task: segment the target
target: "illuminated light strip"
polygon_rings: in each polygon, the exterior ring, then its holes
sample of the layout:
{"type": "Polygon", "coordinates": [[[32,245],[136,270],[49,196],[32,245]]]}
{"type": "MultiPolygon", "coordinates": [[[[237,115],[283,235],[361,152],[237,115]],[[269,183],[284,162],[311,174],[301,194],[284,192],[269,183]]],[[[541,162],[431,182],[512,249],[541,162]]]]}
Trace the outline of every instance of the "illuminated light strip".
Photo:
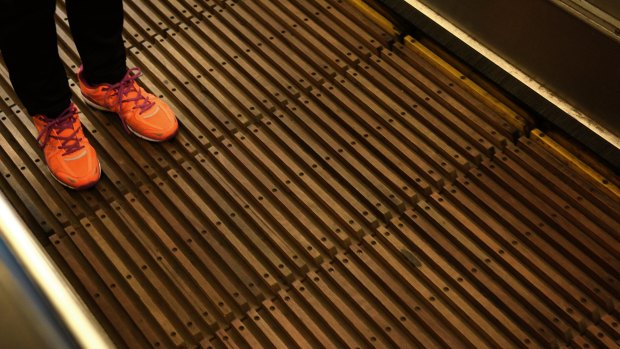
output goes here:
{"type": "Polygon", "coordinates": [[[579,159],[560,144],[556,143],[552,138],[545,135],[540,129],[532,129],[530,138],[541,145],[563,163],[573,169],[582,174],[596,187],[600,190],[607,193],[613,200],[620,203],[620,189],[614,184],[594,169],[579,159]]]}
{"type": "Polygon", "coordinates": [[[107,335],[74,290],[36,240],[10,204],[4,194],[0,193],[0,239],[4,240],[8,247],[34,283],[42,292],[80,347],[85,348],[102,349],[115,348],[107,335]]]}
{"type": "Polygon", "coordinates": [[[410,5],[425,16],[449,32],[461,41],[485,57],[542,97],[572,117],[584,126],[591,130],[618,149],[620,149],[620,138],[603,127],[599,124],[543,86],[525,73],[508,62],[469,35],[427,6],[418,0],[404,0],[410,5]]]}
{"type": "Polygon", "coordinates": [[[410,36],[405,36],[404,41],[405,47],[415,52],[440,69],[446,74],[453,77],[454,81],[477,96],[481,102],[498,112],[503,120],[511,124],[524,134],[533,126],[526,121],[524,117],[495,97],[489,91],[470,79],[462,79],[465,75],[455,67],[440,57],[426,46],[422,44],[410,36]]]}

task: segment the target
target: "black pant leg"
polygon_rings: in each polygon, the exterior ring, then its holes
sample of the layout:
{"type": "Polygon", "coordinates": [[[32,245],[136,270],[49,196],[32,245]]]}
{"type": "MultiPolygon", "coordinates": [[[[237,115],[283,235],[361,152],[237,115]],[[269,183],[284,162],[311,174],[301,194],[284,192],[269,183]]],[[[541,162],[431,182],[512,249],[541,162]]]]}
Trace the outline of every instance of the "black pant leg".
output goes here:
{"type": "Polygon", "coordinates": [[[56,117],[70,105],[71,93],[64,68],[58,53],[56,31],[54,19],[55,0],[36,0],[32,1],[14,0],[0,0],[0,49],[8,70],[13,87],[17,95],[26,108],[30,115],[42,114],[51,117],[56,117]]]}
{"type": "Polygon", "coordinates": [[[102,0],[96,1],[74,0],[66,0],[67,12],[73,38],[81,58],[84,69],[83,74],[84,79],[90,84],[111,83],[119,82],[126,73],[126,54],[122,36],[123,22],[123,7],[122,0],[102,0]]]}

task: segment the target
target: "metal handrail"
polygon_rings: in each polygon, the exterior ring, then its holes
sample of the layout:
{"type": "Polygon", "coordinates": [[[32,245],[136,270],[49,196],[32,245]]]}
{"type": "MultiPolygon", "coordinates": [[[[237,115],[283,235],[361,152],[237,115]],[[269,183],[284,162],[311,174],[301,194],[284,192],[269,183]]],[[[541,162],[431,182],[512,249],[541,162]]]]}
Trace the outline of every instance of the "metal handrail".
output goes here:
{"type": "MultiPolygon", "coordinates": [[[[620,137],[613,132],[607,129],[597,121],[584,113],[565,99],[549,89],[545,84],[539,81],[501,56],[488,46],[460,27],[426,4],[433,1],[425,0],[403,0],[407,4],[474,50],[501,69],[506,72],[539,96],[543,98],[558,108],[588,129],[592,131],[611,145],[620,150],[620,137]]],[[[615,165],[617,161],[610,161],[615,165]]]]}
{"type": "Polygon", "coordinates": [[[6,244],[31,280],[40,290],[78,345],[83,348],[104,349],[115,348],[110,339],[93,315],[79,297],[76,292],[35,238],[33,234],[16,212],[4,194],[0,191],[0,237],[6,244]]]}

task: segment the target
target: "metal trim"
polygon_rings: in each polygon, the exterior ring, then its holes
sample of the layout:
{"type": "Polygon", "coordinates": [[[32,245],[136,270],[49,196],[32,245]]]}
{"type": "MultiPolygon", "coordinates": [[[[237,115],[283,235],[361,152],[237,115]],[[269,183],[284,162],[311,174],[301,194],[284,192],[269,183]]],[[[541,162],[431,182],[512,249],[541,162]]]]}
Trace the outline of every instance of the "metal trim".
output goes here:
{"type": "Polygon", "coordinates": [[[102,349],[115,348],[111,341],[101,326],[51,259],[36,240],[31,232],[15,211],[4,194],[0,191],[0,239],[3,239],[22,267],[49,302],[53,309],[79,345],[84,348],[102,349]]]}
{"type": "Polygon", "coordinates": [[[418,0],[404,0],[418,11],[442,27],[471,48],[483,56],[543,98],[556,106],[584,126],[598,134],[602,138],[620,150],[620,138],[612,133],[595,121],[545,87],[540,83],[498,55],[489,48],[433,10],[418,0]]]}

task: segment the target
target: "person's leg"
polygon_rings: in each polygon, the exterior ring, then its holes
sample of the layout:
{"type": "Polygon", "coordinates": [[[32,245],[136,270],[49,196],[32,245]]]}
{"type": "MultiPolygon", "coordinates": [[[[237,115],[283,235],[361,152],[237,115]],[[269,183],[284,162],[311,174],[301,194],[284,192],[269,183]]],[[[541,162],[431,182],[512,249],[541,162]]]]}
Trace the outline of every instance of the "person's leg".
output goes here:
{"type": "Polygon", "coordinates": [[[95,150],[84,136],[77,108],[71,102],[71,92],[63,65],[58,53],[54,14],[56,0],[36,0],[32,1],[14,0],[0,0],[0,50],[7,66],[14,90],[32,117],[39,134],[37,140],[43,151],[46,163],[53,177],[65,186],[76,189],[86,188],[95,184],[101,176],[101,170],[95,150]]]}
{"type": "Polygon", "coordinates": [[[7,66],[11,82],[17,95],[31,116],[41,114],[54,119],[70,106],[71,91],[69,87],[65,71],[58,53],[56,30],[54,20],[55,0],[22,1],[18,0],[0,0],[0,51],[7,66]]]}
{"type": "Polygon", "coordinates": [[[131,132],[144,139],[159,142],[171,139],[178,132],[178,123],[173,111],[166,103],[140,87],[137,81],[142,71],[138,68],[126,69],[126,55],[122,37],[123,15],[122,0],[89,1],[79,0],[66,0],[68,16],[74,39],[82,60],[83,68],[78,74],[81,92],[85,102],[93,107],[118,114],[127,132],[131,132]]]}
{"type": "Polygon", "coordinates": [[[126,55],[122,37],[123,21],[123,9],[122,0],[89,1],[79,0],[67,0],[66,3],[69,22],[73,38],[81,58],[83,67],[82,77],[90,84],[95,85],[103,83],[117,83],[123,78],[127,71],[126,64],[126,55]]]}

